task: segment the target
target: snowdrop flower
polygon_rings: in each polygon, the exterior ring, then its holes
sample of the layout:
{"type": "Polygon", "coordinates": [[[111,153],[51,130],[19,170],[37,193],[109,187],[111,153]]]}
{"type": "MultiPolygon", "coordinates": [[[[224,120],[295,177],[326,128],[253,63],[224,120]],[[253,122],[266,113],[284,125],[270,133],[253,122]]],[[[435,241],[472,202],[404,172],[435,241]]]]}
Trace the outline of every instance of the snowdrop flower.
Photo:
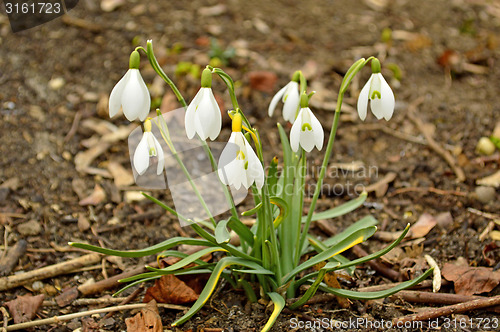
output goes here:
{"type": "Polygon", "coordinates": [[[380,62],[376,59],[372,59],[372,75],[361,91],[358,99],[357,108],[360,119],[364,121],[367,114],[368,101],[370,100],[370,109],[377,119],[385,118],[386,121],[390,120],[393,114],[395,105],[395,100],[394,95],[390,87],[380,72],[380,62]]]}
{"type": "Polygon", "coordinates": [[[301,98],[301,108],[296,120],[293,125],[290,134],[290,144],[293,151],[297,152],[300,145],[306,152],[310,152],[315,146],[318,150],[322,149],[324,138],[324,133],[321,124],[312,112],[308,106],[308,96],[304,93],[301,98]]]}
{"type": "Polygon", "coordinates": [[[221,130],[222,122],[221,112],[211,89],[212,74],[210,69],[206,68],[202,74],[200,89],[188,107],[185,114],[185,127],[188,139],[192,139],[197,133],[202,140],[206,140],[208,136],[212,140],[216,139],[221,130]]]}
{"type": "Polygon", "coordinates": [[[280,90],[276,94],[273,98],[269,106],[268,111],[269,116],[272,117],[277,104],[279,102],[280,98],[284,104],[282,114],[284,119],[289,122],[293,124],[295,120],[296,113],[299,106],[300,99],[299,92],[299,86],[300,72],[295,72],[291,81],[280,90]]]}
{"type": "Polygon", "coordinates": [[[263,166],[247,140],[241,131],[242,121],[241,113],[234,114],[232,125],[232,133],[226,146],[222,152],[219,160],[218,173],[220,180],[226,185],[230,185],[239,190],[242,185],[247,189],[255,182],[257,188],[261,189],[264,183],[264,173],[263,166]]]}
{"type": "Polygon", "coordinates": [[[146,85],[139,71],[140,57],[139,53],[137,51],[133,51],[130,56],[129,67],[130,68],[115,86],[112,91],[109,100],[109,113],[110,117],[114,117],[122,106],[124,115],[129,121],[133,121],[137,119],[144,121],[149,113],[151,101],[150,95],[146,85]]]}
{"type": "Polygon", "coordinates": [[[156,156],[158,160],[157,171],[157,175],[161,174],[163,170],[165,162],[164,159],[164,153],[162,148],[160,144],[151,131],[151,122],[148,118],[144,123],[144,131],[143,136],[138,145],[134,153],[133,162],[134,167],[139,175],[143,175],[146,171],[149,166],[150,161],[150,157],[156,156]]]}

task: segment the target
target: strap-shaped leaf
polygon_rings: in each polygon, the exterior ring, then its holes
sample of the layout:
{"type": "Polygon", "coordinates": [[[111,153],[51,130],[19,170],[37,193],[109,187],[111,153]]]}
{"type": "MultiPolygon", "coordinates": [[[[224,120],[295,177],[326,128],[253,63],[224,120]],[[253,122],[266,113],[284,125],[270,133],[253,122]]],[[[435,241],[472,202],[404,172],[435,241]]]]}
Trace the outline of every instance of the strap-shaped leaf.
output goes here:
{"type": "MultiPolygon", "coordinates": [[[[344,215],[356,209],[364,203],[367,197],[367,192],[362,192],[358,198],[349,201],[334,208],[324,211],[317,213],[313,213],[311,221],[315,221],[323,219],[329,219],[344,215]]],[[[302,222],[305,223],[307,216],[302,216],[302,222]]]]}
{"type": "Polygon", "coordinates": [[[204,230],[199,226],[198,225],[193,223],[191,226],[196,233],[207,240],[219,246],[220,247],[225,249],[233,255],[237,257],[239,257],[252,261],[261,263],[260,262],[260,260],[245,253],[239,250],[235,247],[229,244],[225,244],[223,243],[217,244],[215,237],[204,230]]]}
{"type": "Polygon", "coordinates": [[[249,216],[255,214],[262,206],[262,202],[258,203],[253,209],[248,210],[241,213],[242,216],[249,216]]]}
{"type": "Polygon", "coordinates": [[[357,244],[361,243],[373,235],[376,231],[376,227],[374,226],[368,228],[362,229],[355,232],[341,241],[337,244],[307,260],[283,277],[281,284],[286,284],[290,280],[297,274],[304,270],[313,266],[319,263],[327,260],[336,255],[341,253],[357,244]]]}
{"type": "Polygon", "coordinates": [[[274,205],[278,206],[279,210],[279,215],[274,219],[273,223],[275,230],[283,220],[283,219],[287,217],[289,213],[289,207],[286,201],[278,197],[275,196],[270,198],[270,202],[274,205]]]}
{"type": "Polygon", "coordinates": [[[279,294],[275,292],[270,292],[266,294],[270,297],[270,298],[274,305],[274,308],[272,313],[269,319],[261,331],[265,332],[269,331],[274,324],[277,318],[283,309],[285,307],[286,303],[283,297],[279,294]]]}
{"type": "MultiPolygon", "coordinates": [[[[320,241],[320,240],[309,234],[308,233],[307,238],[308,240],[311,245],[316,251],[318,253],[322,252],[328,249],[329,248],[320,241]]],[[[341,264],[347,264],[351,261],[342,255],[339,254],[329,259],[332,262],[338,262],[341,264]]],[[[356,268],[352,267],[348,269],[349,274],[353,273],[355,269],[356,268]]]]}
{"type": "Polygon", "coordinates": [[[217,223],[217,225],[215,229],[215,236],[216,242],[220,244],[223,243],[229,243],[231,237],[230,233],[227,229],[227,225],[229,220],[222,220],[217,223]]]}
{"type": "Polygon", "coordinates": [[[74,247],[88,250],[100,253],[107,255],[125,257],[142,257],[152,255],[179,245],[184,244],[200,246],[214,246],[214,244],[205,240],[188,238],[186,237],[175,237],[147,248],[136,250],[122,251],[111,249],[104,248],[88,244],[82,243],[77,243],[69,242],[69,245],[74,247]]]}
{"type": "Polygon", "coordinates": [[[377,299],[387,297],[400,291],[418,284],[424,280],[433,273],[433,267],[419,277],[409,281],[403,282],[392,288],[385,290],[373,292],[363,292],[332,288],[324,285],[320,285],[320,289],[327,292],[334,294],[338,296],[345,297],[350,299],[367,300],[377,299]]]}
{"type": "MultiPolygon", "coordinates": [[[[247,267],[251,269],[258,270],[266,270],[255,262],[246,260],[238,257],[224,257],[218,262],[204,288],[200,294],[198,299],[188,311],[179,319],[172,324],[172,326],[179,326],[185,322],[200,310],[207,301],[215,289],[221,274],[226,268],[232,265],[239,265],[247,267]]],[[[268,274],[272,274],[272,272],[267,270],[268,274]]]]}
{"type": "Polygon", "coordinates": [[[231,217],[228,222],[228,226],[240,236],[239,237],[251,245],[249,246],[253,246],[254,240],[254,235],[249,228],[245,225],[238,219],[234,217],[231,217]]]}
{"type": "Polygon", "coordinates": [[[156,268],[149,266],[145,266],[148,270],[157,272],[161,274],[166,274],[163,272],[167,272],[174,271],[180,269],[206,255],[212,253],[216,251],[223,251],[228,252],[225,249],[216,247],[209,248],[203,249],[186,257],[178,262],[162,269],[156,268]]]}
{"type": "Polygon", "coordinates": [[[301,298],[289,306],[290,309],[293,310],[301,306],[307,302],[316,292],[325,276],[327,272],[335,268],[341,264],[337,262],[333,263],[334,262],[328,262],[323,268],[321,268],[316,279],[309,289],[306,292],[301,298]]]}
{"type": "Polygon", "coordinates": [[[378,221],[372,216],[368,215],[359,220],[340,233],[324,241],[323,240],[323,244],[328,247],[334,245],[339,242],[346,237],[357,231],[361,229],[365,229],[377,225],[378,221]]]}

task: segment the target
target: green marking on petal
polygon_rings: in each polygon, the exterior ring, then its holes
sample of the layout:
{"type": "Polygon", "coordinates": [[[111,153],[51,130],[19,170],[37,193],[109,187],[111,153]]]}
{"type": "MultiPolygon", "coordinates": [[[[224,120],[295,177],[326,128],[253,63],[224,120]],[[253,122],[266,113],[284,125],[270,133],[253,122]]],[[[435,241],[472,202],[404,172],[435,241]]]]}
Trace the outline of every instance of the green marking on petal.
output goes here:
{"type": "Polygon", "coordinates": [[[374,100],[372,99],[381,99],[381,93],[378,91],[373,91],[373,92],[370,98],[370,99],[374,100]]]}
{"type": "Polygon", "coordinates": [[[302,131],[306,131],[306,128],[308,131],[312,131],[312,126],[308,123],[304,123],[302,126],[302,131]]]}
{"type": "Polygon", "coordinates": [[[246,161],[244,167],[245,170],[249,169],[248,168],[248,161],[246,161]]]}
{"type": "Polygon", "coordinates": [[[149,155],[150,157],[152,156],[156,156],[157,154],[155,147],[150,147],[149,151],[149,155]]]}

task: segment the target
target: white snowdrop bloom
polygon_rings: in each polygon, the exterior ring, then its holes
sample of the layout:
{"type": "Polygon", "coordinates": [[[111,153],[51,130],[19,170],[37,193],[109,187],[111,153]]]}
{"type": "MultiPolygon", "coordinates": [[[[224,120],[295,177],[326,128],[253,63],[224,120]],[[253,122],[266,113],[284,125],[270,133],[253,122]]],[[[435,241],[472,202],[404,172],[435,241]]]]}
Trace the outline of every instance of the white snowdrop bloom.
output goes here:
{"type": "Polygon", "coordinates": [[[233,119],[233,131],[226,146],[222,152],[219,160],[218,171],[219,178],[225,185],[229,185],[238,190],[243,186],[247,189],[255,182],[256,187],[261,189],[264,183],[264,172],[262,164],[255,153],[247,140],[241,131],[241,114],[236,114],[233,119]],[[239,122],[239,131],[238,128],[238,120],[239,122]]]}
{"type": "Polygon", "coordinates": [[[144,121],[149,113],[150,109],[151,101],[150,95],[146,85],[139,71],[140,54],[135,50],[130,57],[130,68],[115,86],[112,91],[109,100],[109,113],[110,117],[114,117],[119,111],[121,107],[125,116],[129,121],[133,121],[137,119],[144,121]]]}
{"type": "Polygon", "coordinates": [[[302,107],[300,110],[296,120],[293,125],[290,134],[290,144],[293,151],[297,152],[300,145],[306,152],[310,152],[315,146],[318,150],[322,149],[324,138],[324,133],[321,124],[311,111],[309,107],[302,107]]]}
{"type": "Polygon", "coordinates": [[[385,118],[386,121],[390,120],[393,114],[395,105],[395,98],[392,90],[380,72],[380,64],[378,60],[374,59],[372,62],[372,74],[370,78],[364,86],[361,91],[358,99],[357,108],[360,119],[364,121],[367,114],[368,102],[370,99],[370,109],[377,119],[385,118]]]}
{"type": "Polygon", "coordinates": [[[280,98],[284,104],[282,114],[284,119],[290,123],[294,123],[297,110],[299,106],[300,99],[299,92],[299,84],[296,80],[292,80],[280,90],[276,93],[271,102],[268,109],[268,113],[270,117],[272,117],[275,109],[280,98]]]}
{"type": "Polygon", "coordinates": [[[161,174],[164,168],[165,162],[164,157],[164,153],[161,145],[151,131],[151,124],[149,118],[144,124],[145,132],[144,130],[143,136],[135,150],[133,160],[134,169],[135,168],[139,175],[143,175],[146,171],[150,164],[150,157],[156,156],[158,160],[157,171],[157,175],[161,174]]]}
{"type": "Polygon", "coordinates": [[[191,140],[197,133],[202,140],[206,140],[209,136],[211,140],[215,140],[218,136],[221,130],[222,124],[222,118],[220,109],[213,94],[211,87],[212,74],[209,69],[204,69],[202,76],[202,86],[188,107],[185,114],[185,126],[187,137],[191,140]]]}

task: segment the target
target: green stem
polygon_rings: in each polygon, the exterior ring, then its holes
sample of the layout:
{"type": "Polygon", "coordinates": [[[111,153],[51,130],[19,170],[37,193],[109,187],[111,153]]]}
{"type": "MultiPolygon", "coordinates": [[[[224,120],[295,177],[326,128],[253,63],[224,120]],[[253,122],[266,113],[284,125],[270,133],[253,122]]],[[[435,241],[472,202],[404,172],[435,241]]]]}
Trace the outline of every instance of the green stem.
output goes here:
{"type": "Polygon", "coordinates": [[[150,39],[147,43],[147,49],[146,53],[149,61],[155,71],[170,87],[183,107],[187,107],[187,104],[185,100],[176,86],[173,82],[166,74],[162,69],[158,63],[158,62],[154,54],[153,49],[152,41],[150,39]]]}

